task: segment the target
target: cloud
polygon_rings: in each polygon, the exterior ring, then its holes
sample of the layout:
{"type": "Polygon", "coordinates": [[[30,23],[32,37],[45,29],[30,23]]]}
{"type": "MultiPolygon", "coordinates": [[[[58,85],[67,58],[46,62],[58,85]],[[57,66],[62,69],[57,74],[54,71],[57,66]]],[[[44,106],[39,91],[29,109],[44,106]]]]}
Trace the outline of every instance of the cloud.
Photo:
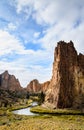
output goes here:
{"type": "MultiPolygon", "coordinates": [[[[56,24],[54,23],[61,21],[59,20],[65,21],[67,18],[67,22],[66,23],[70,22],[68,23],[74,22],[77,18],[81,16],[82,8],[84,7],[83,4],[83,0],[80,0],[80,3],[79,0],[73,0],[69,1],[65,0],[45,0],[47,1],[43,0],[36,1],[32,0],[16,0],[16,4],[17,12],[19,9],[19,12],[26,10],[24,9],[30,9],[31,7],[31,16],[32,14],[33,18],[38,22],[36,23],[43,24],[51,24],[49,25],[56,24]]],[[[29,10],[26,11],[29,12],[30,12],[29,10]]]]}
{"type": "Polygon", "coordinates": [[[71,40],[73,41],[78,52],[83,52],[84,54],[84,35],[83,37],[84,31],[84,0],[69,0],[71,1],[63,0],[13,0],[9,0],[10,4],[10,8],[5,7],[5,8],[2,14],[2,9],[0,5],[0,14],[1,18],[5,18],[6,22],[6,26],[4,30],[0,30],[0,56],[2,56],[0,62],[1,69],[4,70],[8,69],[10,73],[14,73],[13,74],[20,79],[22,85],[25,86],[28,82],[34,78],[36,78],[40,80],[40,82],[42,82],[50,79],[51,77],[51,71],[53,59],[54,47],[55,47],[57,42],[61,40],[69,41],[71,40]],[[41,47],[37,50],[34,50],[34,48],[30,49],[27,49],[33,44],[41,47]],[[15,56],[13,60],[9,62],[8,63],[8,59],[7,55],[9,55],[9,59],[11,55],[15,56]],[[5,55],[5,58],[2,57],[5,55]]]}
{"type": "Polygon", "coordinates": [[[0,56],[3,55],[15,53],[13,54],[22,54],[20,55],[29,54],[34,54],[34,51],[30,49],[28,50],[26,50],[24,44],[23,46],[23,42],[22,44],[19,39],[13,35],[9,33],[9,32],[4,30],[0,30],[0,56]]]}
{"type": "Polygon", "coordinates": [[[18,14],[22,13],[20,12],[24,13],[25,17],[25,19],[29,19],[30,16],[32,12],[32,1],[30,0],[26,1],[28,0],[17,0],[10,2],[12,5],[13,6],[14,5],[18,14]]]}
{"type": "Polygon", "coordinates": [[[12,30],[12,31],[16,30],[17,27],[12,23],[9,23],[8,26],[8,30],[12,30]]]}
{"type": "Polygon", "coordinates": [[[34,34],[34,38],[38,38],[40,34],[40,32],[35,32],[34,34]]]}
{"type": "Polygon", "coordinates": [[[43,82],[50,79],[51,67],[49,67],[53,65],[51,63],[50,60],[51,62],[51,57],[52,57],[47,51],[43,50],[34,51],[29,49],[25,49],[25,46],[21,43],[19,39],[16,38],[16,37],[5,30],[0,30],[0,73],[1,73],[6,70],[10,71],[8,72],[15,75],[20,80],[21,84],[23,87],[27,85],[29,81],[35,78],[36,78],[41,82],[43,82]],[[13,57],[14,55],[14,59],[13,57]],[[12,61],[11,59],[12,57],[12,61]]]}
{"type": "Polygon", "coordinates": [[[24,50],[24,48],[21,44],[20,41],[8,32],[3,30],[0,30],[0,55],[10,54],[14,52],[15,50],[16,53],[20,53],[20,51],[24,50]]]}
{"type": "MultiPolygon", "coordinates": [[[[43,27],[42,31],[43,35],[43,36],[38,38],[36,42],[36,43],[41,44],[41,46],[50,51],[52,51],[56,45],[56,42],[60,40],[64,40],[66,41],[73,40],[78,51],[81,51],[84,39],[83,35],[84,31],[83,32],[84,24],[83,26],[84,20],[84,1],[82,0],[69,0],[71,1],[63,0],[41,0],[37,1],[31,0],[32,1],[22,0],[16,0],[16,6],[17,10],[19,9],[20,14],[24,9],[31,8],[31,14],[30,14],[35,21],[43,27]],[[80,48],[79,46],[80,43],[80,48]]],[[[34,41],[35,43],[35,40],[31,40],[34,41]]],[[[35,33],[34,35],[36,35],[35,33]]]]}
{"type": "Polygon", "coordinates": [[[38,43],[41,42],[42,46],[47,49],[52,51],[56,45],[56,42],[60,40],[63,40],[68,41],[73,40],[74,43],[76,48],[77,48],[78,52],[82,52],[84,53],[83,49],[84,47],[83,43],[84,39],[83,35],[84,33],[84,29],[83,31],[84,25],[84,13],[83,15],[84,8],[84,4],[83,0],[80,2],[78,0],[68,1],[64,0],[62,1],[60,0],[58,1],[53,0],[47,4],[45,9],[44,10],[40,10],[44,7],[42,6],[39,10],[35,12],[34,17],[36,19],[37,23],[41,24],[41,25],[46,23],[47,25],[48,23],[48,29],[47,27],[44,31],[43,29],[44,35],[44,37],[40,38],[38,42],[38,43]]]}
{"type": "Polygon", "coordinates": [[[51,77],[51,68],[52,64],[51,63],[49,64],[45,63],[45,65],[42,65],[43,62],[47,60],[48,56],[47,58],[46,54],[42,55],[44,54],[41,54],[41,52],[38,52],[38,55],[37,53],[34,55],[28,55],[28,54],[22,57],[22,56],[17,59],[14,60],[10,62],[9,63],[7,59],[6,61],[6,57],[4,61],[4,59],[0,60],[0,73],[1,73],[6,70],[8,70],[10,74],[14,74],[18,79],[19,77],[19,80],[22,86],[25,87],[26,87],[29,82],[34,79],[38,79],[41,83],[42,82],[49,80],[51,77]],[[44,57],[45,55],[46,57],[44,57]],[[40,62],[42,62],[41,64],[40,62]]]}

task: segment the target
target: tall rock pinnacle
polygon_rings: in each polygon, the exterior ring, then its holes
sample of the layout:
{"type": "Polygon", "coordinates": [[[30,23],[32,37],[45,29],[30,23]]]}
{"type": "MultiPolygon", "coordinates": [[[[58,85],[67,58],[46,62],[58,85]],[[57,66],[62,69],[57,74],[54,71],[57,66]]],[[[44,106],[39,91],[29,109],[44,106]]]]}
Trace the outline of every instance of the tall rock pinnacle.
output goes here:
{"type": "Polygon", "coordinates": [[[54,58],[53,69],[52,74],[52,78],[50,82],[49,88],[46,93],[45,103],[47,104],[51,104],[56,108],[64,108],[77,107],[75,108],[81,107],[84,103],[84,55],[80,54],[78,55],[76,50],[75,50],[73,42],[71,40],[69,43],[63,42],[65,41],[62,41],[58,42],[56,49],[55,47],[54,58]]]}

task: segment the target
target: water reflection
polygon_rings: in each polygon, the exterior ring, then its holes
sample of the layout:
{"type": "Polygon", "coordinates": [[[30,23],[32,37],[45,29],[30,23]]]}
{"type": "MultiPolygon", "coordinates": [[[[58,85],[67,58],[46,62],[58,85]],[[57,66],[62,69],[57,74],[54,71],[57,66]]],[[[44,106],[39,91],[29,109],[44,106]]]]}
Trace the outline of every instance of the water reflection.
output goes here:
{"type": "MultiPolygon", "coordinates": [[[[30,112],[30,108],[32,107],[27,107],[29,108],[26,108],[18,110],[13,111],[14,114],[25,115],[37,115],[34,113],[30,112]]],[[[33,101],[32,106],[36,106],[37,104],[37,102],[34,102],[33,101]]]]}

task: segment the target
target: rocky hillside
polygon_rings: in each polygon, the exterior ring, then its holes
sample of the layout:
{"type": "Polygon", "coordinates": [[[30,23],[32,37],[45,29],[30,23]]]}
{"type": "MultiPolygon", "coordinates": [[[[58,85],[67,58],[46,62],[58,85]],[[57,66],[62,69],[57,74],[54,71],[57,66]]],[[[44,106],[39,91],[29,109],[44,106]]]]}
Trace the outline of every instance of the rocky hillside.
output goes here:
{"type": "Polygon", "coordinates": [[[11,75],[7,72],[9,71],[5,71],[4,73],[0,74],[0,107],[3,106],[8,107],[6,106],[11,105],[18,101],[18,98],[21,98],[26,97],[26,93],[22,87],[21,86],[18,80],[19,79],[15,79],[17,78],[13,75],[11,75]]]}
{"type": "Polygon", "coordinates": [[[10,75],[8,72],[8,71],[3,72],[5,73],[0,74],[0,88],[6,90],[14,91],[18,91],[22,89],[22,88],[18,80],[19,79],[16,79],[14,75],[10,75]]]}
{"type": "Polygon", "coordinates": [[[84,55],[82,54],[80,54],[78,55],[76,50],[75,50],[73,42],[71,41],[68,43],[63,42],[65,41],[62,41],[58,42],[56,49],[55,47],[54,58],[53,69],[52,74],[52,78],[49,85],[49,88],[46,93],[45,104],[49,106],[49,105],[55,108],[68,108],[73,107],[77,108],[84,107],[84,55]]]}
{"type": "Polygon", "coordinates": [[[35,79],[31,81],[27,86],[26,90],[31,93],[36,93],[41,91],[41,85],[37,79],[35,79]]]}
{"type": "Polygon", "coordinates": [[[40,82],[36,79],[33,80],[27,85],[26,90],[27,91],[31,93],[35,93],[44,92],[45,93],[48,88],[50,82],[48,81],[47,81],[43,83],[38,83],[40,82]]]}

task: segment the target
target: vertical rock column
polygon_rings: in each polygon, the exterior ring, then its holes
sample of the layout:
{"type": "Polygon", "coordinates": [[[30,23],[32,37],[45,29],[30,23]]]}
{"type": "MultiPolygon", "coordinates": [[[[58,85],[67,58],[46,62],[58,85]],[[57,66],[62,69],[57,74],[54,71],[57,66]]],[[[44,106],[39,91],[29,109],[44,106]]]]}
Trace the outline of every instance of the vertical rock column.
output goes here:
{"type": "Polygon", "coordinates": [[[73,44],[73,42],[71,41],[68,43],[63,42],[65,41],[61,41],[59,42],[58,43],[56,49],[55,47],[54,58],[53,69],[52,74],[52,78],[50,83],[49,88],[46,93],[45,104],[49,103],[53,105],[53,107],[58,108],[68,108],[73,107],[74,101],[75,103],[75,98],[78,94],[77,93],[76,88],[78,84],[76,86],[75,81],[75,69],[77,68],[78,64],[78,56],[73,44]]]}

